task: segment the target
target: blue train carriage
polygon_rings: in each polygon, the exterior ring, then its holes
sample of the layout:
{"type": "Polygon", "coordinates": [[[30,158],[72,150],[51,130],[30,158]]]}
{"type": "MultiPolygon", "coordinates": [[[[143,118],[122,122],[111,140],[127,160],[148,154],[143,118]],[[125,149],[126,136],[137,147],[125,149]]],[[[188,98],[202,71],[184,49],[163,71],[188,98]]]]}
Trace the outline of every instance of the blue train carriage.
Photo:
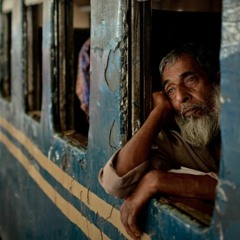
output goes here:
{"type": "Polygon", "coordinates": [[[239,148],[238,123],[240,112],[238,107],[240,35],[239,27],[240,11],[240,4],[238,0],[208,1],[179,1],[157,0],[149,1],[125,0],[121,1],[99,0],[0,0],[0,7],[0,152],[0,235],[3,240],[14,239],[129,239],[120,221],[119,207],[123,201],[107,195],[98,183],[98,172],[114,151],[122,146],[134,134],[146,117],[151,107],[151,92],[157,89],[159,59],[169,47],[177,42],[200,40],[213,48],[219,55],[221,70],[222,111],[221,116],[222,143],[220,175],[215,206],[210,206],[199,202],[196,208],[190,201],[159,199],[152,199],[141,221],[144,231],[143,239],[233,239],[240,235],[239,225],[240,217],[238,183],[239,148]],[[90,59],[90,116],[89,121],[75,93],[75,87],[78,74],[80,50],[82,45],[90,36],[91,42],[90,59]]]}

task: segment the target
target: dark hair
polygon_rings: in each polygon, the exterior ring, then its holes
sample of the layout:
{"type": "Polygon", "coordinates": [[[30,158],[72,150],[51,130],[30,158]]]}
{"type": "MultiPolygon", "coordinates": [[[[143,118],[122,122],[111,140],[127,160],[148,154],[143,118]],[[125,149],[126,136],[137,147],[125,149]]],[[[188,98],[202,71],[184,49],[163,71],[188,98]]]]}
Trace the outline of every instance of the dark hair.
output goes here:
{"type": "Polygon", "coordinates": [[[190,55],[195,59],[196,59],[200,66],[205,70],[208,75],[210,79],[215,79],[214,77],[219,70],[219,63],[218,58],[210,49],[205,46],[201,44],[193,43],[187,43],[183,45],[170,51],[161,61],[159,67],[160,74],[161,78],[164,70],[167,64],[171,64],[175,63],[182,54],[186,54],[190,55]]]}

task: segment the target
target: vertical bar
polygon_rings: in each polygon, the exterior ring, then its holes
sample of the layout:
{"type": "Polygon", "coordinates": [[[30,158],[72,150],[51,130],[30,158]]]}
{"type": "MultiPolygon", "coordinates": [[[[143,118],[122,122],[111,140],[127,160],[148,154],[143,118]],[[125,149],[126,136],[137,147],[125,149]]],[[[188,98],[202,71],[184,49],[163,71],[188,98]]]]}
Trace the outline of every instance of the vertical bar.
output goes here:
{"type": "Polygon", "coordinates": [[[65,54],[66,50],[66,41],[65,36],[66,32],[65,25],[65,13],[66,15],[65,6],[65,1],[59,1],[58,6],[58,24],[57,22],[58,28],[58,47],[57,45],[58,51],[58,69],[59,73],[58,77],[59,85],[59,95],[58,99],[59,111],[59,115],[58,117],[60,130],[64,131],[67,130],[66,115],[66,58],[65,54]]]}
{"type": "Polygon", "coordinates": [[[58,74],[59,82],[59,126],[61,131],[69,130],[74,128],[74,98],[73,63],[73,15],[72,2],[67,1],[59,1],[58,6],[58,47],[58,68],[59,76],[58,74]]]}
{"type": "Polygon", "coordinates": [[[142,102],[143,110],[142,117],[142,121],[145,121],[151,109],[152,98],[151,93],[152,95],[152,81],[151,76],[150,55],[150,46],[151,26],[151,3],[150,1],[146,1],[142,3],[142,18],[141,16],[142,22],[142,54],[143,58],[142,56],[143,67],[142,65],[143,71],[143,81],[142,86],[143,84],[143,88],[142,97],[143,95],[142,102]]]}
{"type": "Polygon", "coordinates": [[[28,7],[26,10],[27,30],[27,70],[26,89],[26,111],[28,112],[34,109],[34,103],[33,105],[34,100],[33,92],[34,87],[33,84],[34,72],[33,74],[34,69],[33,62],[34,62],[33,51],[33,30],[32,15],[33,17],[32,11],[32,7],[28,7]]]}
{"type": "Polygon", "coordinates": [[[131,108],[131,135],[133,135],[140,127],[142,123],[146,118],[150,110],[151,104],[151,85],[150,62],[150,36],[151,8],[151,4],[149,1],[140,3],[134,0],[133,0],[131,6],[131,55],[130,59],[132,68],[131,71],[131,97],[132,101],[131,108]]]}
{"type": "Polygon", "coordinates": [[[140,122],[141,116],[140,118],[141,108],[141,99],[140,95],[141,91],[141,58],[140,53],[141,49],[140,34],[140,6],[136,1],[132,1],[131,6],[131,35],[130,42],[131,50],[130,54],[131,78],[130,76],[131,82],[131,108],[129,112],[131,113],[131,132],[129,137],[131,137],[140,127],[140,122]]]}
{"type": "Polygon", "coordinates": [[[11,96],[11,20],[12,16],[11,12],[7,12],[9,13],[2,14],[2,28],[3,32],[2,39],[2,67],[1,86],[1,96],[7,100],[10,100],[11,96]]]}

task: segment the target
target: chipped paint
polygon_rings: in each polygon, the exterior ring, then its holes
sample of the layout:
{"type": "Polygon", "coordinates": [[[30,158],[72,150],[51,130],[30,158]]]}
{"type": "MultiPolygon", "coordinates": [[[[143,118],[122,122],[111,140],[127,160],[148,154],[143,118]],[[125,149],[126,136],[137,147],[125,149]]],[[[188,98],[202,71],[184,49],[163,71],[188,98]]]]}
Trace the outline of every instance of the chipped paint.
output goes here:
{"type": "Polygon", "coordinates": [[[221,223],[218,223],[217,226],[218,231],[219,230],[218,234],[219,232],[219,240],[224,240],[223,228],[221,223]]]}
{"type": "Polygon", "coordinates": [[[236,183],[234,182],[232,182],[228,180],[223,180],[221,178],[218,184],[217,189],[218,197],[225,202],[228,202],[230,196],[227,196],[230,194],[229,189],[230,187],[231,191],[235,191],[237,188],[236,183]],[[228,188],[227,192],[229,193],[226,193],[226,187],[228,188]]]}
{"type": "Polygon", "coordinates": [[[240,2],[238,1],[231,1],[227,0],[229,1],[223,1],[223,8],[224,10],[222,16],[223,21],[222,26],[222,34],[221,59],[224,59],[236,53],[240,53],[240,2]]]}
{"type": "Polygon", "coordinates": [[[224,100],[224,98],[221,94],[220,99],[220,103],[223,104],[227,102],[228,103],[232,102],[231,101],[231,98],[225,98],[224,100]]]}
{"type": "Polygon", "coordinates": [[[118,147],[118,127],[116,123],[116,121],[114,121],[110,130],[109,143],[109,145],[113,148],[117,149],[118,147]]]}
{"type": "Polygon", "coordinates": [[[105,71],[105,80],[111,91],[115,91],[117,88],[121,78],[120,70],[120,59],[116,57],[119,55],[119,54],[120,49],[117,48],[113,50],[110,50],[108,55],[107,60],[105,71]],[[119,53],[117,53],[118,51],[119,53]]]}
{"type": "Polygon", "coordinates": [[[51,155],[53,150],[53,146],[52,145],[49,149],[48,154],[48,158],[51,158],[51,155]]]}

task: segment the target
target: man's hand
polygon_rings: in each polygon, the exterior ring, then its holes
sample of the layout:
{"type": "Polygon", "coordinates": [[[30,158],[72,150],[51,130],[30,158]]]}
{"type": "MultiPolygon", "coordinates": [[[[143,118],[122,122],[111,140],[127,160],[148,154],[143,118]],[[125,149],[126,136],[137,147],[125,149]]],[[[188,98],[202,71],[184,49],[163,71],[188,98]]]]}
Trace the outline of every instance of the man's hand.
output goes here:
{"type": "Polygon", "coordinates": [[[138,224],[137,220],[140,213],[143,207],[144,207],[143,204],[137,205],[134,198],[130,196],[130,197],[125,200],[120,209],[121,219],[121,221],[127,233],[134,239],[138,239],[141,237],[142,233],[142,232],[139,227],[138,224]]]}
{"type": "Polygon", "coordinates": [[[142,232],[138,225],[138,218],[141,212],[148,202],[154,195],[156,192],[155,186],[156,186],[158,180],[157,175],[156,176],[152,170],[144,175],[131,195],[126,198],[123,204],[120,209],[121,219],[121,221],[127,233],[134,239],[138,239],[142,236],[142,232]]]}
{"type": "Polygon", "coordinates": [[[167,94],[163,91],[158,92],[160,91],[157,92],[153,92],[152,96],[153,98],[153,105],[154,107],[158,106],[162,106],[165,110],[166,111],[170,113],[172,112],[172,107],[167,95],[165,95],[167,94]]]}
{"type": "Polygon", "coordinates": [[[169,123],[169,121],[172,117],[173,109],[164,91],[158,92],[153,93],[154,105],[153,109],[146,120],[142,126],[137,132],[120,151],[117,158],[117,161],[115,161],[115,169],[118,175],[122,176],[141,164],[148,159],[149,152],[154,141],[156,137],[165,125],[169,123]]]}
{"type": "Polygon", "coordinates": [[[123,204],[120,209],[121,219],[123,225],[128,234],[134,239],[139,239],[142,233],[137,223],[138,217],[142,210],[146,205],[150,199],[159,194],[170,195],[174,196],[195,198],[209,200],[214,201],[215,197],[215,188],[217,184],[217,180],[207,175],[196,175],[179,173],[175,173],[167,172],[156,170],[151,170],[144,175],[139,182],[137,186],[131,195],[126,198],[123,204]]]}

